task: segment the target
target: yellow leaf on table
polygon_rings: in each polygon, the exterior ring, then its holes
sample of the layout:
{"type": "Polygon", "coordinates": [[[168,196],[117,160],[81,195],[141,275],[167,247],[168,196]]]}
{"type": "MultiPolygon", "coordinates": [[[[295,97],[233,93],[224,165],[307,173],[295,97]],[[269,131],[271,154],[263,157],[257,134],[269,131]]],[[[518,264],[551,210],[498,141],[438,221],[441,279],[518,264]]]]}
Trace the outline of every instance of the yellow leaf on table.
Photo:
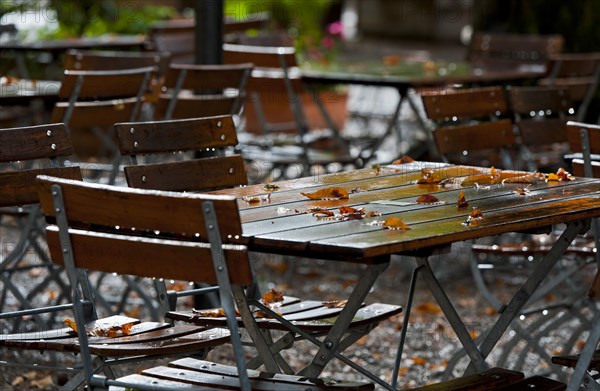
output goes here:
{"type": "Polygon", "coordinates": [[[270,304],[274,303],[281,302],[284,300],[284,293],[273,288],[267,292],[263,295],[261,299],[264,304],[270,304]]]}
{"type": "Polygon", "coordinates": [[[425,168],[421,170],[421,178],[416,182],[419,184],[431,184],[438,183],[441,181],[441,177],[434,170],[426,168],[425,168]]]}
{"type": "Polygon", "coordinates": [[[389,229],[394,230],[408,230],[411,228],[399,218],[394,217],[390,217],[385,220],[384,225],[386,227],[389,229]]]}
{"type": "Polygon", "coordinates": [[[322,189],[312,193],[307,193],[301,192],[301,194],[311,199],[316,200],[349,199],[349,195],[347,191],[343,188],[339,187],[332,187],[328,188],[322,189]]]}

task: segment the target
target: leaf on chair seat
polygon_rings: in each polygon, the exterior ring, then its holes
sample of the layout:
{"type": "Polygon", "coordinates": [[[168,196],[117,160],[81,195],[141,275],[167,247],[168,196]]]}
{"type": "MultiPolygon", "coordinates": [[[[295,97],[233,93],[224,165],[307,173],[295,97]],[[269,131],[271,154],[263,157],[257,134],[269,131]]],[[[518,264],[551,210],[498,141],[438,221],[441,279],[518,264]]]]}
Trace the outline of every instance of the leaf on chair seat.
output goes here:
{"type": "Polygon", "coordinates": [[[349,199],[348,192],[344,188],[338,187],[332,187],[328,188],[322,189],[312,193],[306,193],[302,192],[300,193],[310,199],[317,200],[332,200],[349,199]]]}
{"type": "Polygon", "coordinates": [[[531,173],[520,176],[512,177],[503,179],[501,183],[525,183],[532,184],[538,182],[540,179],[540,174],[536,173],[531,173]]]}
{"type": "Polygon", "coordinates": [[[265,305],[282,302],[284,299],[284,293],[273,288],[272,288],[262,296],[261,300],[265,305]]]}
{"type": "Polygon", "coordinates": [[[466,199],[466,197],[464,191],[461,191],[458,196],[458,199],[457,204],[458,208],[464,208],[468,206],[468,202],[466,199]]]}
{"type": "Polygon", "coordinates": [[[439,200],[437,197],[430,194],[426,194],[419,196],[416,201],[417,203],[422,204],[431,204],[439,202],[439,200]]]}
{"type": "Polygon", "coordinates": [[[433,184],[438,183],[441,181],[441,177],[434,170],[427,168],[425,168],[421,170],[421,178],[416,182],[419,184],[433,184]]]}

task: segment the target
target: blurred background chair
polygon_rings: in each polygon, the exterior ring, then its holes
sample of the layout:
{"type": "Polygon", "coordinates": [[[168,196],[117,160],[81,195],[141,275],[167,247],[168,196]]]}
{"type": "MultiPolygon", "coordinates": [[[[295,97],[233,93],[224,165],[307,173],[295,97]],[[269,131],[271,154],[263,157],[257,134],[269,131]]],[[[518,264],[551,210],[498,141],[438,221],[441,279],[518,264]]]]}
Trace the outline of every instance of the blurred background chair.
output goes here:
{"type": "Polygon", "coordinates": [[[112,128],[115,122],[133,121],[139,118],[144,98],[156,67],[145,67],[123,70],[88,71],[84,70],[65,70],[59,96],[63,101],[56,103],[52,113],[52,119],[66,124],[69,130],[75,153],[82,162],[91,163],[82,165],[82,168],[89,170],[97,178],[103,174],[107,174],[105,178],[110,184],[115,182],[118,172],[120,158],[114,132],[112,128]]]}
{"type": "Polygon", "coordinates": [[[205,117],[230,114],[239,117],[245,93],[246,84],[252,69],[252,63],[230,65],[209,65],[171,64],[168,68],[162,90],[156,105],[154,115],[154,119],[175,119],[205,117]]]}
{"type": "Polygon", "coordinates": [[[538,86],[524,87],[516,86],[507,88],[509,106],[517,132],[520,151],[520,162],[519,168],[529,171],[555,172],[564,165],[563,155],[568,152],[569,148],[567,141],[566,123],[572,117],[568,114],[572,104],[567,90],[563,88],[538,86]]]}
{"type": "MultiPolygon", "coordinates": [[[[0,214],[2,234],[0,241],[4,250],[9,250],[3,255],[0,265],[0,279],[2,288],[0,294],[0,314],[22,309],[31,309],[50,304],[60,304],[68,298],[69,288],[60,273],[61,269],[53,265],[48,255],[42,218],[39,207],[35,180],[36,176],[44,174],[71,179],[81,179],[79,166],[64,167],[63,162],[65,158],[71,158],[73,151],[67,130],[64,124],[57,123],[36,126],[0,129],[0,214]],[[29,286],[21,286],[15,281],[18,274],[29,275],[29,286]]],[[[33,313],[30,317],[15,317],[13,325],[1,327],[6,330],[12,327],[12,332],[31,330],[61,322],[54,317],[33,313]]]]}
{"type": "Polygon", "coordinates": [[[244,108],[246,132],[239,133],[242,154],[251,161],[263,162],[270,166],[268,175],[274,178],[286,176],[289,168],[297,171],[291,175],[297,176],[308,175],[316,165],[328,170],[335,170],[348,165],[358,167],[362,164],[357,152],[351,150],[349,144],[341,135],[318,100],[316,94],[310,95],[318,105],[329,129],[311,129],[307,121],[303,105],[304,88],[301,81],[294,47],[270,47],[224,44],[224,63],[236,64],[249,62],[254,64],[254,70],[248,83],[244,108]],[[258,124],[258,129],[248,129],[250,122],[258,124]]]}
{"type": "Polygon", "coordinates": [[[525,65],[534,66],[545,66],[551,55],[563,52],[564,42],[564,38],[559,34],[547,35],[519,34],[492,32],[476,32],[472,36],[468,51],[468,59],[473,66],[488,68],[505,68],[516,67],[525,65]]]}
{"type": "Polygon", "coordinates": [[[576,120],[581,122],[586,120],[587,111],[592,100],[597,91],[600,78],[600,52],[593,53],[571,53],[555,54],[549,57],[549,72],[547,77],[539,80],[538,83],[542,85],[554,86],[566,89],[570,97],[575,104],[575,111],[569,114],[575,114],[576,120]]]}

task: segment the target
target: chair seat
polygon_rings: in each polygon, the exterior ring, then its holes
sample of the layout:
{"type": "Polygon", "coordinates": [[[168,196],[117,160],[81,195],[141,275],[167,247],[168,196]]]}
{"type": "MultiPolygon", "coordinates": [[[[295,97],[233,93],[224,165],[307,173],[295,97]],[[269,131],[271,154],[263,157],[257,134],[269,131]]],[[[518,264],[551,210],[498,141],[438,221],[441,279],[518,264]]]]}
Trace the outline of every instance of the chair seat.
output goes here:
{"type": "MultiPolygon", "coordinates": [[[[136,375],[130,375],[116,380],[126,382],[130,388],[149,385],[164,387],[176,390],[206,390],[239,389],[238,371],[235,367],[218,364],[206,361],[189,358],[185,358],[171,362],[168,366],[161,366],[148,369],[136,375]]],[[[301,376],[278,374],[248,370],[252,390],[277,391],[284,390],[288,391],[323,390],[374,390],[374,384],[320,379],[312,379],[301,376]]],[[[109,391],[123,390],[126,388],[110,387],[109,391]]]]}
{"type": "MultiPolygon", "coordinates": [[[[90,350],[92,354],[105,357],[135,356],[144,355],[150,356],[159,355],[167,355],[194,351],[222,344],[229,340],[230,334],[228,330],[187,325],[180,325],[172,326],[168,323],[154,322],[141,322],[137,319],[116,315],[91,322],[85,327],[88,331],[90,350]],[[123,331],[131,324],[127,332],[123,331]]],[[[0,336],[0,346],[11,348],[45,351],[70,352],[79,352],[80,344],[76,334],[70,327],[29,333],[9,334],[0,336]]]]}
{"type": "MultiPolygon", "coordinates": [[[[296,326],[308,332],[328,332],[343,307],[343,303],[338,306],[334,303],[327,303],[319,301],[302,301],[298,299],[286,297],[282,305],[272,310],[280,314],[288,321],[293,321],[296,326]]],[[[357,312],[349,328],[354,328],[372,324],[376,324],[392,316],[399,314],[403,309],[399,306],[377,303],[364,306],[357,312]]],[[[214,313],[221,315],[218,309],[204,311],[173,311],[166,314],[166,318],[206,326],[225,326],[225,316],[209,316],[214,313]]],[[[275,319],[261,317],[255,316],[258,326],[265,329],[278,330],[289,330],[275,319]]],[[[242,325],[242,320],[238,317],[238,323],[242,325]]]]}
{"type": "MultiPolygon", "coordinates": [[[[577,365],[580,355],[565,355],[563,356],[556,356],[552,357],[552,362],[556,364],[564,366],[573,368],[577,365]]],[[[596,350],[589,365],[588,370],[595,370],[600,371],[600,350],[596,350]]]]}

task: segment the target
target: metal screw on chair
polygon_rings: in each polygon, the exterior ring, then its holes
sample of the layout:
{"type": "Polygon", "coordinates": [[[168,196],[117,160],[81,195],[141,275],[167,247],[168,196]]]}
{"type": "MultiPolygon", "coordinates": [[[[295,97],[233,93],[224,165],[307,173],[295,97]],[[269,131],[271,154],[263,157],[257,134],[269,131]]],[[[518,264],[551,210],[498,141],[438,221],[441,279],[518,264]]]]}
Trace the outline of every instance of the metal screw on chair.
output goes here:
{"type": "Polygon", "coordinates": [[[334,344],[330,341],[326,341],[325,344],[324,344],[327,349],[331,349],[333,345],[334,344]]]}
{"type": "Polygon", "coordinates": [[[141,179],[142,183],[146,183],[147,182],[147,178],[145,175],[141,177],[141,179]]]}
{"type": "Polygon", "coordinates": [[[214,227],[211,223],[208,227],[209,230],[213,230],[214,228],[214,227]]]}
{"type": "Polygon", "coordinates": [[[233,168],[229,168],[229,174],[234,174],[235,173],[235,169],[233,168]]]}
{"type": "Polygon", "coordinates": [[[223,266],[218,266],[217,269],[219,271],[223,271],[223,266]]]}
{"type": "Polygon", "coordinates": [[[225,134],[221,134],[220,139],[221,141],[225,141],[226,140],[226,136],[225,134]]]}
{"type": "Polygon", "coordinates": [[[137,148],[139,144],[136,140],[133,144],[133,147],[136,148],[137,148]]]}
{"type": "Polygon", "coordinates": [[[46,133],[48,137],[51,137],[52,135],[52,131],[51,130],[47,130],[47,133],[46,133]]]}
{"type": "Polygon", "coordinates": [[[134,134],[135,133],[135,129],[133,128],[134,127],[130,128],[130,134],[134,134]]]}
{"type": "Polygon", "coordinates": [[[54,150],[58,149],[57,148],[57,145],[54,143],[51,144],[51,149],[54,150]]]}
{"type": "Polygon", "coordinates": [[[216,125],[218,127],[216,128],[221,128],[222,126],[222,122],[220,121],[218,121],[216,125]]]}

